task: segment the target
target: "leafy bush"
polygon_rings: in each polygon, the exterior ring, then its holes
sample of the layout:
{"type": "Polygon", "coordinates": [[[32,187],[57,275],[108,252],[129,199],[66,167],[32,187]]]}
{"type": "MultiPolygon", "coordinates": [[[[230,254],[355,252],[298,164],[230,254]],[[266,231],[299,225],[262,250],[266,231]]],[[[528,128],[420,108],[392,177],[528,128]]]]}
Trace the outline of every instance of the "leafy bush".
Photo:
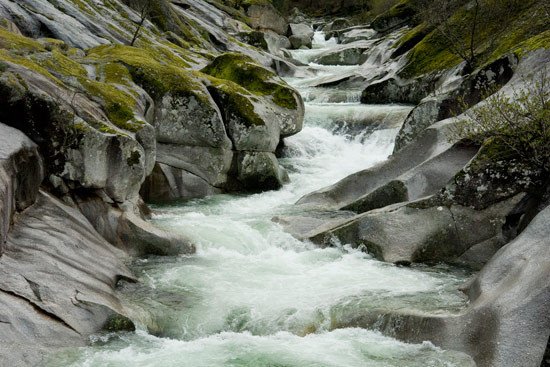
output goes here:
{"type": "Polygon", "coordinates": [[[472,109],[466,113],[469,119],[458,127],[451,133],[455,136],[481,144],[491,141],[491,146],[499,148],[492,150],[491,154],[495,160],[502,160],[515,159],[532,169],[539,172],[546,176],[550,173],[550,80],[547,69],[536,77],[532,83],[520,90],[514,91],[510,97],[500,92],[486,100],[482,105],[472,109]]]}

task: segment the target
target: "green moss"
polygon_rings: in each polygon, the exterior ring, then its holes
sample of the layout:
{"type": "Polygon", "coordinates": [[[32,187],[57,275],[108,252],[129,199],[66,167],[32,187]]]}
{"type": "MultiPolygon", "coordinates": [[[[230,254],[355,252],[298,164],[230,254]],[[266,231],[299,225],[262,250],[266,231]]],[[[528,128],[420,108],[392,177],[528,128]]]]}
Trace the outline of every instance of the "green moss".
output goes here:
{"type": "Polygon", "coordinates": [[[514,51],[520,54],[520,56],[525,53],[539,49],[550,49],[550,30],[546,31],[528,39],[522,42],[516,47],[514,51]]]}
{"type": "Polygon", "coordinates": [[[7,62],[19,65],[36,72],[52,80],[61,85],[61,82],[46,69],[34,62],[28,58],[12,54],[5,50],[0,49],[0,61],[7,62]]]}
{"type": "MultiPolygon", "coordinates": [[[[502,11],[497,15],[484,17],[479,23],[474,41],[477,58],[477,66],[486,64],[496,60],[510,52],[521,53],[539,48],[548,48],[549,38],[546,13],[542,2],[527,0],[522,3],[515,3],[516,8],[512,10],[502,11]]],[[[437,31],[433,31],[414,47],[408,55],[408,62],[401,74],[406,77],[414,77],[427,73],[446,69],[457,65],[463,60],[451,51],[446,39],[437,31]]],[[[454,29],[465,29],[461,39],[465,44],[469,40],[467,32],[470,28],[467,23],[473,17],[471,8],[462,7],[450,18],[448,27],[454,27],[454,29]]],[[[481,3],[485,6],[485,11],[490,13],[498,11],[493,9],[489,0],[485,0],[481,3]]],[[[413,33],[403,36],[410,38],[413,33]]],[[[406,42],[405,37],[400,43],[406,42]]]]}
{"type": "Polygon", "coordinates": [[[253,95],[248,91],[232,81],[224,80],[211,77],[207,79],[210,84],[209,90],[213,97],[218,103],[223,112],[226,114],[226,119],[236,118],[246,125],[251,126],[261,126],[266,124],[255,111],[254,105],[251,101],[253,95]]]}
{"type": "Polygon", "coordinates": [[[5,49],[18,54],[27,54],[31,52],[38,52],[45,51],[45,48],[38,42],[29,38],[10,32],[4,28],[0,28],[0,49],[5,49]]]}
{"type": "Polygon", "coordinates": [[[203,89],[202,85],[192,78],[191,73],[184,69],[189,66],[185,61],[173,55],[154,53],[147,50],[128,46],[118,45],[111,46],[102,46],[89,50],[88,55],[91,59],[106,63],[118,63],[125,66],[128,70],[135,82],[140,85],[157,100],[161,98],[168,93],[176,93],[182,91],[195,91],[199,98],[205,98],[200,91],[203,89]]]}
{"type": "Polygon", "coordinates": [[[136,102],[134,96],[121,90],[110,84],[86,79],[81,79],[81,84],[89,95],[103,105],[105,111],[110,121],[118,127],[133,132],[139,131],[143,127],[144,122],[135,119],[134,112],[136,106],[136,102]]]}
{"type": "Polygon", "coordinates": [[[69,50],[69,46],[63,41],[58,39],[50,38],[42,38],[37,41],[48,51],[59,50],[65,52],[69,50]]]}
{"type": "Polygon", "coordinates": [[[108,62],[108,63],[101,65],[102,78],[104,82],[109,83],[122,85],[126,85],[133,80],[132,79],[128,69],[121,64],[112,62],[108,62]]]}
{"type": "Polygon", "coordinates": [[[87,73],[84,67],[78,63],[62,54],[59,50],[55,49],[50,53],[36,55],[33,59],[37,64],[47,69],[51,72],[60,76],[82,77],[86,77],[87,73]]]}
{"type": "Polygon", "coordinates": [[[408,55],[408,62],[402,72],[405,77],[413,77],[435,71],[447,69],[459,64],[462,60],[455,54],[451,52],[440,35],[436,32],[432,32],[415,46],[408,55]]]}
{"type": "Polygon", "coordinates": [[[104,329],[111,332],[130,331],[135,331],[135,326],[133,322],[128,318],[119,314],[115,314],[108,319],[104,326],[104,329]]]}
{"type": "Polygon", "coordinates": [[[275,74],[269,70],[257,64],[249,57],[241,54],[233,53],[227,53],[218,57],[210,64],[201,71],[216,78],[232,81],[249,91],[260,96],[271,96],[274,103],[284,108],[291,109],[295,109],[298,107],[294,95],[294,91],[282,81],[275,81],[275,74]]]}

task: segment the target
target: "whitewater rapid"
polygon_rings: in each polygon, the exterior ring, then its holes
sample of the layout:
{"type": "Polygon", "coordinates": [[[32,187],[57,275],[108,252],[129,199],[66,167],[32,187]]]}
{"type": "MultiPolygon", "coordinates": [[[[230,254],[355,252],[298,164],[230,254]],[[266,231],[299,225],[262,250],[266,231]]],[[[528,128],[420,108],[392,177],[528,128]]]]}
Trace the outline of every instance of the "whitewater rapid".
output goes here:
{"type": "Polygon", "coordinates": [[[291,181],[280,190],[252,195],[220,195],[186,203],[154,208],[154,223],[160,227],[185,234],[197,245],[197,253],[189,256],[169,257],[153,257],[137,260],[133,267],[141,282],[123,286],[121,293],[138,326],[138,332],[96,335],[90,347],[68,350],[54,357],[52,366],[112,366],[267,367],[460,366],[473,366],[471,359],[459,353],[440,350],[429,343],[415,345],[403,343],[370,330],[338,327],[362,314],[378,310],[442,313],[459,312],[467,302],[457,289],[469,274],[462,271],[443,268],[406,268],[380,262],[365,253],[345,245],[322,249],[289,236],[272,218],[277,215],[296,214],[300,210],[292,205],[303,195],[333,183],[353,173],[384,161],[391,153],[401,117],[411,109],[406,106],[366,106],[359,103],[360,90],[315,87],[316,82],[344,72],[350,72],[354,67],[321,66],[311,62],[317,55],[336,45],[334,40],[325,41],[323,33],[316,32],[314,50],[300,50],[293,53],[295,58],[308,62],[309,77],[287,79],[304,95],[306,102],[305,126],[302,132],[285,140],[284,156],[280,162],[288,170],[291,181]]]}

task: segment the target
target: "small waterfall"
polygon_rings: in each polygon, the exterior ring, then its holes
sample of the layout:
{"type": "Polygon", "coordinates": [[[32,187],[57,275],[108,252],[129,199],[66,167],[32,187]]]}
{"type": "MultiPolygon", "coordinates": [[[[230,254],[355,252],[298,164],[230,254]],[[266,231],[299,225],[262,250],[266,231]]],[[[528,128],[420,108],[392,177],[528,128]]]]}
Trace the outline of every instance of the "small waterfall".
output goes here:
{"type": "MultiPolygon", "coordinates": [[[[264,367],[271,366],[306,367],[360,367],[364,366],[459,367],[472,366],[470,358],[458,353],[441,350],[428,343],[418,345],[406,344],[372,331],[353,328],[337,329],[358,317],[374,310],[397,311],[408,309],[420,312],[458,312],[465,304],[465,298],[456,290],[468,274],[450,270],[432,271],[419,268],[404,268],[380,262],[363,252],[345,245],[322,249],[293,238],[271,219],[276,215],[297,214],[293,203],[304,194],[334,183],[350,174],[382,162],[391,154],[396,134],[410,106],[372,106],[358,104],[361,88],[320,87],[319,84],[359,70],[362,66],[332,67],[309,64],[316,76],[306,79],[287,79],[304,95],[306,102],[305,126],[301,133],[286,139],[282,165],[288,170],[291,181],[282,190],[250,195],[219,195],[183,204],[155,208],[154,223],[158,226],[183,233],[197,244],[197,255],[141,259],[133,265],[141,283],[126,285],[123,290],[128,308],[133,309],[141,324],[141,331],[102,336],[90,347],[58,355],[52,365],[97,367],[102,366],[264,367]]],[[[292,51],[293,57],[306,63],[337,44],[334,39],[326,41],[323,32],[315,32],[313,49],[292,51]]],[[[372,64],[384,56],[373,54],[372,64]]]]}

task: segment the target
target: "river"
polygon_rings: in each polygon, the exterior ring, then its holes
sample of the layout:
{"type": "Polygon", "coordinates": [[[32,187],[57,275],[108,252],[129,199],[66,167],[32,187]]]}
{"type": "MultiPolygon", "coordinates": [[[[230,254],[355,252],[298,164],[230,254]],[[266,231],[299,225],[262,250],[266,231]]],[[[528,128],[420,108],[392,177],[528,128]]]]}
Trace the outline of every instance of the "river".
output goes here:
{"type": "Polygon", "coordinates": [[[471,359],[460,353],[441,350],[430,343],[406,344],[372,330],[338,327],[354,317],[374,310],[408,312],[454,313],[466,306],[466,298],[457,290],[469,273],[443,266],[406,268],[380,262],[365,253],[344,244],[331,248],[321,249],[291,237],[272,218],[277,215],[298,214],[300,209],[293,205],[301,196],[383,161],[391,154],[402,116],[411,109],[407,106],[369,106],[359,104],[360,89],[319,88],[315,86],[357,66],[323,66],[310,63],[313,57],[335,46],[335,41],[325,41],[322,33],[316,32],[313,50],[293,51],[293,57],[310,65],[303,68],[303,77],[287,78],[288,82],[301,92],[306,102],[305,126],[302,132],[288,139],[281,163],[288,171],[291,181],[280,190],[251,195],[221,195],[185,203],[154,207],[154,223],[162,228],[183,233],[197,244],[197,253],[189,256],[157,257],[136,260],[133,267],[141,283],[124,285],[121,292],[139,327],[136,332],[95,335],[89,347],[66,350],[54,357],[51,366],[90,366],[275,367],[458,366],[473,366],[471,359]]]}

